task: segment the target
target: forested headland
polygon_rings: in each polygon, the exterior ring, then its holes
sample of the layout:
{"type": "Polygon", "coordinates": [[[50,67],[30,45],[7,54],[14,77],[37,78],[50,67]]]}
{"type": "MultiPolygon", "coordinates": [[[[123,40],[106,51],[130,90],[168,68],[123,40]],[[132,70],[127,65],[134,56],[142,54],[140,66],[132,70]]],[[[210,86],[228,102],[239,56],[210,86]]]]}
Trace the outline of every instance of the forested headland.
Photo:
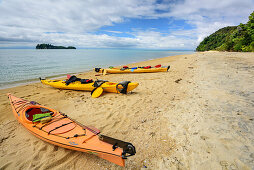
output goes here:
{"type": "Polygon", "coordinates": [[[224,51],[247,52],[254,52],[254,12],[252,13],[251,13],[249,17],[249,21],[245,24],[240,23],[238,26],[230,26],[220,29],[203,40],[196,49],[196,51],[207,51],[211,50],[224,51]]]}

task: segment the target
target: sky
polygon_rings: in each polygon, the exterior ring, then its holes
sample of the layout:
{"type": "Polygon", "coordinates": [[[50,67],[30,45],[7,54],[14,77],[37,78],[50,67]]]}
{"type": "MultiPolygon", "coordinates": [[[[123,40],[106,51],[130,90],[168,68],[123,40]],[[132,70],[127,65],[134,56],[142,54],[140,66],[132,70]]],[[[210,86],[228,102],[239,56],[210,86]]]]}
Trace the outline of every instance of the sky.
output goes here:
{"type": "Polygon", "coordinates": [[[151,49],[188,50],[195,50],[196,46],[207,36],[221,28],[228,26],[235,26],[248,21],[248,16],[253,12],[254,6],[254,0],[71,0],[0,0],[0,48],[33,48],[40,43],[49,43],[54,45],[73,46],[80,48],[128,48],[151,49]]]}

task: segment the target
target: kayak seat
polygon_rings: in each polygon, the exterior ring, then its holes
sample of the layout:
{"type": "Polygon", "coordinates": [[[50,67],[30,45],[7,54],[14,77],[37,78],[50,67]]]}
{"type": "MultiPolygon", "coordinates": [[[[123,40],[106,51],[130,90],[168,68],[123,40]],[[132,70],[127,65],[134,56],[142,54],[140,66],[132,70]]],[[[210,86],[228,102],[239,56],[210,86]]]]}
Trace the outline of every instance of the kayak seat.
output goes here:
{"type": "Polygon", "coordinates": [[[33,115],[38,114],[46,113],[50,113],[51,115],[51,117],[54,113],[47,109],[40,107],[42,108],[31,108],[27,110],[25,114],[27,119],[30,121],[33,121],[33,115]]]}
{"type": "Polygon", "coordinates": [[[25,116],[26,114],[26,118],[30,121],[34,120],[33,119],[33,115],[42,113],[40,109],[38,108],[31,108],[27,110],[25,116]]]}
{"type": "Polygon", "coordinates": [[[91,79],[85,79],[77,78],[76,76],[72,76],[66,81],[65,82],[66,86],[67,86],[71,83],[78,81],[82,82],[80,83],[83,84],[91,83],[94,81],[91,79]]]}

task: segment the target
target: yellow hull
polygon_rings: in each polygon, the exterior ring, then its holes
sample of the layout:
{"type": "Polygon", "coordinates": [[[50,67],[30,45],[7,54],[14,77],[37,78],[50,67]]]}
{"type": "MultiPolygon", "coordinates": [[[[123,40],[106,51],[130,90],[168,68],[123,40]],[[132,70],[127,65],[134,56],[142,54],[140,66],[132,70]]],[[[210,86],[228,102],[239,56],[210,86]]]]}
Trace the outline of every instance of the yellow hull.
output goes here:
{"type": "Polygon", "coordinates": [[[128,69],[122,70],[118,68],[106,69],[101,69],[100,68],[99,73],[107,72],[105,73],[118,74],[133,73],[147,73],[162,72],[167,72],[170,67],[170,66],[166,67],[154,68],[143,69],[145,68],[130,69],[132,68],[128,69]]]}
{"type": "MultiPolygon", "coordinates": [[[[61,89],[76,90],[87,91],[91,91],[96,88],[92,85],[95,83],[80,84],[82,83],[79,81],[78,81],[71,83],[68,85],[65,84],[65,81],[61,80],[54,80],[44,79],[46,80],[41,80],[41,83],[47,85],[48,85],[55,88],[61,89]]],[[[104,82],[100,87],[102,87],[103,91],[107,92],[116,93],[121,93],[116,89],[116,85],[119,83],[108,82],[104,82]]],[[[127,88],[127,92],[129,92],[136,88],[136,87],[140,84],[135,82],[132,83],[133,82],[129,83],[127,88]]],[[[121,88],[121,85],[120,87],[117,88],[121,88]]]]}

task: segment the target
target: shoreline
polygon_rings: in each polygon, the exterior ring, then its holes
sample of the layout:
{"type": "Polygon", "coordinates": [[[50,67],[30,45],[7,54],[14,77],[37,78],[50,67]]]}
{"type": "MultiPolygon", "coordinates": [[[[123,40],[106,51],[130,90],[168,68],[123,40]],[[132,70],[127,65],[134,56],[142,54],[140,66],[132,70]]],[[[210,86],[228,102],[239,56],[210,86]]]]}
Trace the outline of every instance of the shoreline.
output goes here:
{"type": "MultiPolygon", "coordinates": [[[[37,78],[34,78],[26,80],[21,80],[14,82],[5,82],[1,84],[0,89],[0,90],[5,89],[16,87],[29,84],[34,83],[36,83],[37,78]],[[10,86],[12,87],[7,87],[10,86]]],[[[70,74],[80,74],[89,72],[93,71],[93,67],[92,69],[87,68],[89,69],[85,69],[81,71],[74,72],[68,73],[64,73],[48,76],[46,77],[49,78],[54,78],[52,79],[63,78],[65,75],[70,74]]],[[[130,63],[125,63],[118,65],[114,65],[112,66],[119,67],[125,64],[125,65],[129,65],[141,62],[157,59],[163,58],[165,57],[161,57],[159,58],[155,58],[139,61],[134,61],[130,63]]],[[[173,56],[177,56],[177,54],[175,55],[165,56],[168,57],[173,56]]],[[[111,65],[106,66],[108,67],[111,65]]],[[[38,78],[39,79],[40,75],[38,78]]],[[[193,53],[195,53],[194,51],[193,53]]],[[[185,55],[184,53],[183,55],[185,55]]]]}
{"type": "MultiPolygon", "coordinates": [[[[86,70],[88,71],[83,71],[75,73],[68,73],[59,75],[55,75],[46,77],[46,78],[53,79],[61,79],[61,80],[65,78],[67,74],[79,75],[92,74],[92,73],[97,74],[101,74],[99,73],[94,72],[94,70],[86,70]]],[[[159,60],[165,58],[177,56],[189,55],[193,55],[191,54],[185,54],[181,55],[176,55],[164,57],[152,59],[144,60],[142,61],[129,63],[115,66],[117,68],[118,68],[125,65],[132,66],[134,66],[138,64],[149,63],[149,61],[153,62],[155,60],[159,60]]],[[[32,79],[34,80],[29,81],[31,80],[23,80],[26,82],[18,83],[13,83],[13,85],[12,87],[4,88],[0,88],[0,92],[2,90],[12,89],[13,88],[20,87],[33,84],[38,83],[40,83],[40,81],[36,79],[32,79]]],[[[39,80],[39,77],[38,78],[39,80]]]]}
{"type": "Polygon", "coordinates": [[[146,167],[152,169],[252,169],[254,165],[254,148],[253,143],[254,139],[253,108],[254,95],[253,93],[254,53],[208,52],[198,52],[193,54],[168,57],[135,63],[128,65],[133,67],[135,64],[146,65],[162,64],[171,66],[168,72],[139,74],[112,74],[96,77],[94,72],[82,73],[77,75],[78,77],[95,79],[96,78],[117,82],[128,80],[141,84],[128,95],[107,93],[98,98],[92,98],[89,92],[65,90],[56,89],[37,83],[1,90],[0,101],[0,139],[1,143],[0,150],[0,169],[11,169],[15,168],[26,169],[81,169],[85,166],[89,169],[120,169],[120,167],[97,157],[93,155],[69,150],[49,144],[30,134],[14,118],[6,93],[10,92],[15,96],[38,102],[44,105],[67,114],[72,118],[85,125],[94,126],[104,134],[133,144],[136,148],[138,154],[126,160],[126,169],[140,169],[146,167]]]}
{"type": "MultiPolygon", "coordinates": [[[[37,94],[32,91],[34,91],[40,88],[47,89],[47,88],[51,90],[62,91],[59,89],[55,89],[51,87],[44,85],[39,81],[39,79],[38,77],[38,81],[29,83],[26,83],[26,84],[8,88],[2,89],[0,89],[0,103],[4,102],[5,104],[5,106],[9,103],[5,101],[6,97],[6,95],[4,94],[11,93],[17,93],[23,89],[26,89],[23,91],[27,91],[27,93],[32,93],[37,94]],[[32,90],[28,89],[30,88],[35,88],[32,90]]],[[[109,74],[104,76],[100,73],[97,73],[93,70],[89,70],[91,71],[77,73],[76,76],[82,78],[95,79],[101,79],[101,77],[109,77],[109,79],[105,78],[103,79],[107,79],[109,81],[116,82],[118,80],[114,81],[115,76],[116,77],[123,77],[123,75],[119,74],[109,74]],[[94,76],[97,75],[100,74],[100,76],[94,76]]],[[[125,64],[131,67],[135,66],[140,64],[141,65],[145,64],[146,65],[152,64],[157,65],[156,63],[160,62],[162,63],[168,60],[170,61],[174,61],[178,59],[177,58],[184,56],[186,56],[186,54],[182,55],[178,55],[170,56],[142,61],[128,64],[125,64]]],[[[4,116],[2,117],[1,113],[0,116],[0,122],[2,122],[3,121],[5,117],[9,118],[13,117],[12,115],[4,116]]],[[[6,107],[5,107],[4,108],[0,105],[0,110],[6,110],[11,111],[10,108],[6,107]]],[[[57,78],[63,79],[66,77],[64,76],[60,77],[54,77],[57,78]]],[[[80,92],[86,93],[90,95],[90,93],[89,92],[81,91],[80,92]]],[[[126,80],[128,79],[121,79],[119,82],[126,80]]],[[[192,55],[194,54],[187,54],[187,56],[192,55]]],[[[146,74],[154,74],[152,73],[143,73],[146,74]]],[[[120,65],[116,67],[120,67],[124,65],[120,65]]],[[[29,96],[32,96],[28,94],[27,96],[31,97],[29,96]]],[[[135,74],[133,75],[137,75],[139,74],[135,74]]],[[[134,80],[129,79],[132,81],[134,80]]]]}

